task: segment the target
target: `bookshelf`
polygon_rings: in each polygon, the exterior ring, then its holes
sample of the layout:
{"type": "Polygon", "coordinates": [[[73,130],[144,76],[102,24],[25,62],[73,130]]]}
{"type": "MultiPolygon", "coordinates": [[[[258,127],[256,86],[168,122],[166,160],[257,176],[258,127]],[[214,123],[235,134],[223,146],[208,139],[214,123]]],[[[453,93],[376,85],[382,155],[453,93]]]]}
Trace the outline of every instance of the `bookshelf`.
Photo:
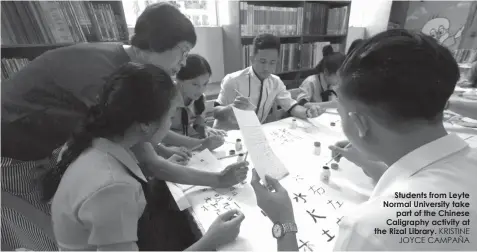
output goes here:
{"type": "Polygon", "coordinates": [[[322,59],[321,50],[326,44],[331,44],[336,51],[345,52],[348,25],[351,1],[236,1],[228,3],[229,17],[228,23],[222,25],[224,32],[224,55],[226,59],[238,59],[234,61],[225,61],[225,72],[230,73],[249,66],[253,51],[253,38],[260,33],[271,33],[277,35],[281,40],[280,60],[275,73],[282,78],[288,89],[299,87],[302,80],[313,73],[313,67],[322,59]]]}
{"type": "Polygon", "coordinates": [[[8,78],[26,64],[46,51],[78,43],[91,42],[106,42],[116,41],[127,43],[129,37],[123,8],[122,1],[1,1],[1,47],[2,79],[8,78]]]}

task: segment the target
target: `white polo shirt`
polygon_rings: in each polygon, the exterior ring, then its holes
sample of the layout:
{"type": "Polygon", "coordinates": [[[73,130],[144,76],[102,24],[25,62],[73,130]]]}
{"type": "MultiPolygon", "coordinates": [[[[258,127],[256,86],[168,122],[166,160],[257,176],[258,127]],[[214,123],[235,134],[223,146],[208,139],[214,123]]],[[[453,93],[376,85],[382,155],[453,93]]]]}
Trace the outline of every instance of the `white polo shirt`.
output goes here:
{"type": "Polygon", "coordinates": [[[99,246],[123,243],[136,242],[138,221],[142,214],[146,205],[144,194],[140,183],[127,172],[127,168],[140,179],[146,180],[133,155],[126,149],[104,138],[94,139],[92,147],[81,154],[69,167],[63,176],[52,202],[52,217],[54,234],[59,247],[63,250],[97,250],[99,246]]]}
{"type": "Polygon", "coordinates": [[[340,228],[334,250],[339,251],[350,251],[355,250],[366,251],[379,250],[383,251],[422,250],[477,250],[477,149],[471,149],[466,142],[453,133],[443,137],[418,148],[401,158],[386,171],[378,182],[369,200],[361,205],[341,221],[340,228]],[[471,203],[469,207],[452,207],[446,208],[442,205],[419,207],[414,206],[412,201],[441,203],[444,199],[445,202],[460,201],[471,203]],[[396,198],[395,192],[412,192],[416,194],[425,193],[428,198],[396,198]],[[469,212],[469,216],[455,217],[444,217],[438,215],[441,210],[452,211],[469,212]],[[436,216],[414,216],[414,213],[426,210],[436,211],[436,216]],[[471,198],[459,200],[455,198],[450,199],[450,193],[460,194],[465,193],[469,194],[471,198]],[[445,225],[432,225],[432,221],[452,220],[459,221],[458,226],[442,222],[438,222],[445,225]],[[403,227],[403,221],[409,220],[421,222],[420,226],[410,226],[403,227]],[[434,234],[412,234],[414,227],[420,230],[433,230],[434,234]],[[447,199],[430,198],[429,192],[436,194],[441,193],[446,195],[447,199]],[[411,207],[390,207],[390,204],[405,203],[411,201],[411,207]],[[397,217],[397,212],[412,210],[412,216],[397,217]],[[386,230],[387,234],[375,234],[375,228],[386,230]],[[400,232],[395,229],[405,230],[407,234],[390,234],[392,228],[393,233],[400,232]],[[463,225],[464,220],[470,220],[470,225],[463,225]],[[428,225],[424,225],[421,221],[430,221],[428,225]],[[441,228],[455,228],[445,230],[441,228]]]}
{"type": "Polygon", "coordinates": [[[222,81],[221,85],[221,89],[216,102],[223,106],[232,104],[238,95],[235,89],[245,96],[250,98],[252,104],[254,104],[257,108],[256,113],[260,121],[263,123],[269,114],[275,102],[285,110],[288,111],[294,107],[297,103],[291,96],[290,92],[286,90],[286,87],[281,79],[277,76],[272,74],[262,82],[260,80],[253,71],[252,66],[251,66],[242,70],[226,75],[222,81]]]}

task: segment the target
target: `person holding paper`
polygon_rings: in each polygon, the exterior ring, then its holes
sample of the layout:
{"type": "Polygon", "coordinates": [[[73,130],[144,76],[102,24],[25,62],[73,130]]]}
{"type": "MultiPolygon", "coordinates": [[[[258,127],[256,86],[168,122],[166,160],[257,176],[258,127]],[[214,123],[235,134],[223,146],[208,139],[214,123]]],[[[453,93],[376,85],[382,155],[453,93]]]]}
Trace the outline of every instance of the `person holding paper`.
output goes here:
{"type": "Polygon", "coordinates": [[[206,100],[204,92],[206,88],[212,73],[211,67],[205,58],[196,54],[189,54],[187,58],[186,63],[176,75],[177,83],[180,93],[180,97],[184,105],[179,108],[178,109],[172,123],[171,129],[186,136],[194,135],[194,133],[198,134],[200,138],[205,138],[212,135],[221,136],[225,136],[226,132],[222,130],[212,128],[206,125],[205,118],[205,104],[206,100]]]}
{"type": "MultiPolygon", "coordinates": [[[[369,199],[342,219],[335,245],[336,251],[377,250],[385,251],[408,250],[475,250],[477,242],[472,234],[477,233],[477,205],[475,181],[477,174],[477,149],[471,147],[457,135],[446,133],[442,118],[445,104],[453,92],[460,75],[457,63],[448,49],[440,45],[430,36],[401,29],[384,31],[369,39],[346,59],[339,72],[338,107],[344,133],[355,148],[363,155],[361,159],[365,158],[384,163],[382,173],[373,171],[378,181],[369,199]],[[465,224],[467,235],[442,231],[442,218],[465,224]],[[415,227],[421,232],[417,236],[414,229],[398,224],[397,220],[406,221],[429,222],[415,227]],[[442,203],[454,204],[457,198],[467,207],[446,206],[442,203]],[[389,234],[397,229],[406,231],[408,236],[389,234]],[[401,241],[403,236],[417,238],[417,242],[401,241]],[[434,214],[420,215],[421,210],[434,211],[434,214]],[[425,228],[435,230],[432,235],[421,231],[425,228]],[[399,203],[411,202],[410,207],[401,207],[399,203]],[[413,214],[398,217],[405,211],[413,214]],[[425,205],[429,207],[417,207],[416,202],[425,205]],[[385,202],[395,206],[387,208],[385,202]],[[386,230],[385,234],[375,230],[386,230]]],[[[263,190],[256,181],[254,187],[259,206],[270,216],[276,216],[278,212],[290,215],[291,202],[280,189],[275,192],[263,190]]],[[[278,240],[278,249],[297,250],[296,242],[289,238],[286,243],[278,240]]],[[[342,152],[346,159],[353,152],[342,152]]],[[[464,226],[451,225],[446,227],[456,228],[464,226]]],[[[369,171],[368,167],[362,166],[363,171],[369,171]]]]}
{"type": "Polygon", "coordinates": [[[254,48],[251,66],[239,71],[226,75],[222,81],[219,95],[215,103],[214,116],[215,117],[214,128],[233,129],[237,128],[232,107],[234,107],[244,110],[253,110],[257,115],[261,123],[265,122],[271,111],[274,104],[278,105],[293,116],[304,119],[318,116],[319,112],[318,108],[314,106],[307,108],[297,104],[295,100],[291,98],[291,94],[286,89],[286,87],[280,78],[273,74],[276,68],[279,58],[280,46],[280,42],[279,38],[271,34],[261,34],[254,38],[253,45],[254,48]]]}
{"type": "Polygon", "coordinates": [[[177,107],[177,90],[170,76],[164,71],[154,66],[134,63],[127,63],[113,74],[100,95],[99,101],[88,110],[88,115],[69,141],[56,167],[46,173],[42,180],[43,194],[46,200],[52,199],[52,219],[54,234],[60,250],[135,250],[149,248],[141,239],[141,233],[152,231],[139,228],[140,218],[147,222],[155,221],[150,216],[153,211],[160,212],[162,231],[154,238],[160,241],[160,247],[156,247],[152,250],[176,250],[188,248],[190,250],[214,250],[219,246],[234,240],[237,236],[244,216],[238,211],[230,211],[218,217],[206,234],[198,241],[193,244],[191,229],[177,218],[181,213],[171,208],[165,198],[159,198],[165,201],[156,209],[152,207],[157,199],[156,194],[161,195],[169,192],[159,192],[148,187],[147,180],[130,149],[155,134],[159,137],[166,135],[177,107]],[[167,231],[169,236],[164,236],[167,231]]]}

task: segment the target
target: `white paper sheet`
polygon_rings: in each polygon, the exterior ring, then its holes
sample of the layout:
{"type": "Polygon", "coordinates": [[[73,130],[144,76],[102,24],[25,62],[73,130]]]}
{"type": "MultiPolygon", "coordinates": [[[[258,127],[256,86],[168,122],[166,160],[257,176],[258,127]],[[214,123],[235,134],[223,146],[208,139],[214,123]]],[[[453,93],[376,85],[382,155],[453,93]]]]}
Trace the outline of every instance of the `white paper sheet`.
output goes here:
{"type": "MultiPolygon", "coordinates": [[[[204,171],[213,172],[219,172],[224,169],[223,168],[221,164],[218,160],[208,149],[204,149],[204,150],[198,153],[194,153],[189,162],[187,166],[192,168],[204,171]]],[[[187,185],[177,184],[181,189],[185,191],[195,186],[193,185],[187,185]]]]}
{"type": "Polygon", "coordinates": [[[256,115],[253,111],[247,111],[234,108],[233,109],[243,137],[245,145],[248,151],[254,167],[261,179],[265,182],[265,175],[268,175],[276,179],[281,179],[287,176],[289,173],[285,166],[275,154],[270,146],[266,136],[263,131],[260,123],[256,115]]]}

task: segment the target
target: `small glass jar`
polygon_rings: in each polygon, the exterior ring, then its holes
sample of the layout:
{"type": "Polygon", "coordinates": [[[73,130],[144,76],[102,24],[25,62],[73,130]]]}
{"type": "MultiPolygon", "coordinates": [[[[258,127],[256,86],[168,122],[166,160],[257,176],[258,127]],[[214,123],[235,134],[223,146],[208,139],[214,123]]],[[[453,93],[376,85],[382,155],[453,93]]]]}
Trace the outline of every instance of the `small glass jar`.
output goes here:
{"type": "Polygon", "coordinates": [[[235,149],[237,152],[242,150],[243,148],[241,139],[237,139],[235,145],[235,149]]]}
{"type": "Polygon", "coordinates": [[[296,129],[297,127],[297,123],[296,119],[292,119],[292,121],[290,127],[292,129],[296,129]]]}
{"type": "Polygon", "coordinates": [[[323,169],[320,175],[320,180],[325,183],[328,183],[330,179],[331,171],[330,173],[330,168],[327,166],[323,166],[323,169]]]}
{"type": "Polygon", "coordinates": [[[315,149],[314,151],[315,155],[320,155],[321,153],[321,143],[319,142],[314,142],[315,149]]]}
{"type": "Polygon", "coordinates": [[[242,153],[240,153],[237,158],[237,162],[241,162],[245,160],[244,159],[245,155],[242,153]]]}

